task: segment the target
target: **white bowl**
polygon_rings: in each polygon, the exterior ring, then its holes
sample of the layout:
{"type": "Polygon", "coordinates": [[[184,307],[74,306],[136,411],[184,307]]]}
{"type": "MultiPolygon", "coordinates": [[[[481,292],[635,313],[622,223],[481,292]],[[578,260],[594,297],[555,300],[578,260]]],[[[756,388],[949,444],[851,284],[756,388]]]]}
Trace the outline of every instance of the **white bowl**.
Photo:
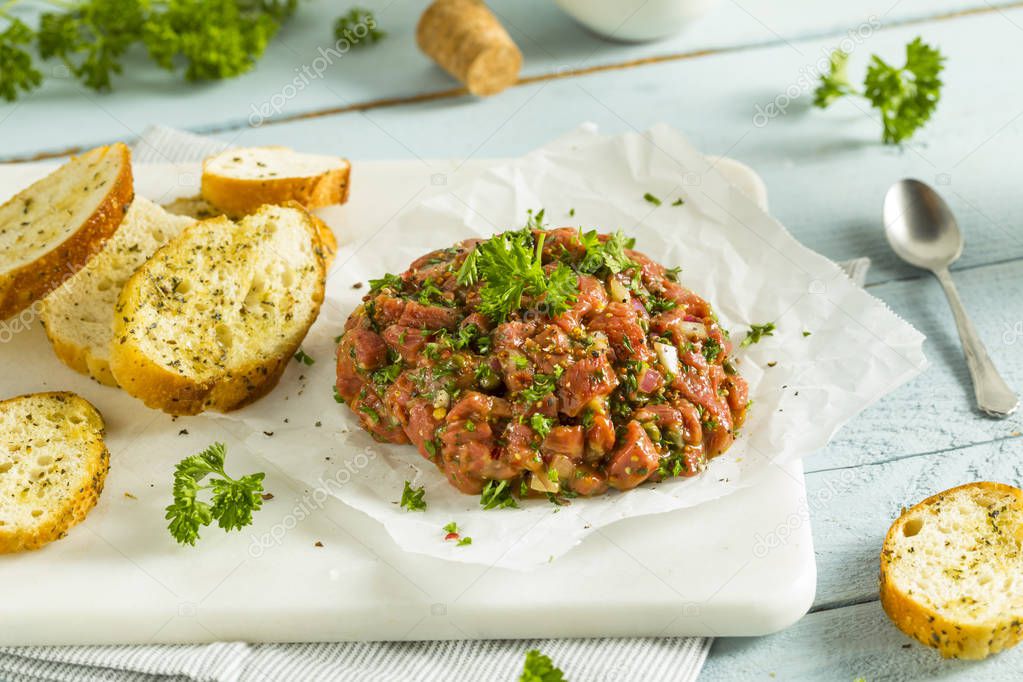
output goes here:
{"type": "Polygon", "coordinates": [[[720,1],[718,0],[554,0],[559,7],[587,28],[610,39],[633,42],[652,41],[673,35],[681,31],[687,24],[700,17],[720,1]]]}

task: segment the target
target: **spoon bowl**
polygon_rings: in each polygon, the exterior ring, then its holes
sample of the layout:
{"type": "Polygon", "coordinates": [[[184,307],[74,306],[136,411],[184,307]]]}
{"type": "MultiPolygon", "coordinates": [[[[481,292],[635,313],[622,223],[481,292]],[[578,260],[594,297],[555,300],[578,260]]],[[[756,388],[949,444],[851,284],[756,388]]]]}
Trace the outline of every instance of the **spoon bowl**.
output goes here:
{"type": "Polygon", "coordinates": [[[946,268],[957,260],[963,251],[964,240],[955,218],[945,201],[929,185],[914,179],[904,179],[894,184],[886,194],[883,207],[883,215],[886,236],[891,247],[901,259],[919,268],[935,271],[946,268]]]}

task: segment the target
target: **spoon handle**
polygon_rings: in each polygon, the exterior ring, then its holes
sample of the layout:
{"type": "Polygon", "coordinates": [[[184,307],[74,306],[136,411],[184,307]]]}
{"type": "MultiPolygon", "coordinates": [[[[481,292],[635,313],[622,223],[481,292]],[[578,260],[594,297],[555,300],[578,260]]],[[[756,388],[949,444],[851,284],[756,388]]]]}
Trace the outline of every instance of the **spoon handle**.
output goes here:
{"type": "Polygon", "coordinates": [[[1002,378],[990,358],[963,306],[948,269],[934,271],[943,288],[951,306],[974,386],[976,399],[979,409],[990,416],[1004,418],[1014,412],[1018,405],[1018,397],[1002,378]]]}

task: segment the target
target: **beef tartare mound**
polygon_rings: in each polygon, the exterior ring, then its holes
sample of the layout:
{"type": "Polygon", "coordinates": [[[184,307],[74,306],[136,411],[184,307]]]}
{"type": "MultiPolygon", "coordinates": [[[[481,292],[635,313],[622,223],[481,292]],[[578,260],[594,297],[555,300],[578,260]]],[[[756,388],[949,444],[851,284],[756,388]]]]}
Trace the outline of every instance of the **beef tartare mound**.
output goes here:
{"type": "Polygon", "coordinates": [[[502,495],[591,496],[678,476],[694,476],[704,469],[708,459],[728,450],[747,410],[747,385],[728,360],[732,345],[707,302],[677,282],[679,269],[667,269],[636,250],[620,232],[610,235],[570,228],[542,229],[540,213],[524,228],[484,240],[472,239],[419,257],[404,273],[370,281],[370,291],[348,319],[338,347],[336,392],[377,440],[413,444],[461,491],[493,500],[502,495]]]}

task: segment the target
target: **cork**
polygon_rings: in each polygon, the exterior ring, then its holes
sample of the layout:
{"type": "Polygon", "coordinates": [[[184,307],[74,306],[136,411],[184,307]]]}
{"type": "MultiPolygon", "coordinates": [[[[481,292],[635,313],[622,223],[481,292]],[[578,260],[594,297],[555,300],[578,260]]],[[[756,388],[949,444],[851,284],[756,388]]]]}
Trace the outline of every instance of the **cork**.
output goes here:
{"type": "Polygon", "coordinates": [[[435,0],[422,15],[416,30],[417,42],[421,50],[449,73],[465,85],[470,93],[480,96],[496,94],[513,84],[517,80],[522,62],[522,54],[502,25],[481,0],[435,0]]]}

